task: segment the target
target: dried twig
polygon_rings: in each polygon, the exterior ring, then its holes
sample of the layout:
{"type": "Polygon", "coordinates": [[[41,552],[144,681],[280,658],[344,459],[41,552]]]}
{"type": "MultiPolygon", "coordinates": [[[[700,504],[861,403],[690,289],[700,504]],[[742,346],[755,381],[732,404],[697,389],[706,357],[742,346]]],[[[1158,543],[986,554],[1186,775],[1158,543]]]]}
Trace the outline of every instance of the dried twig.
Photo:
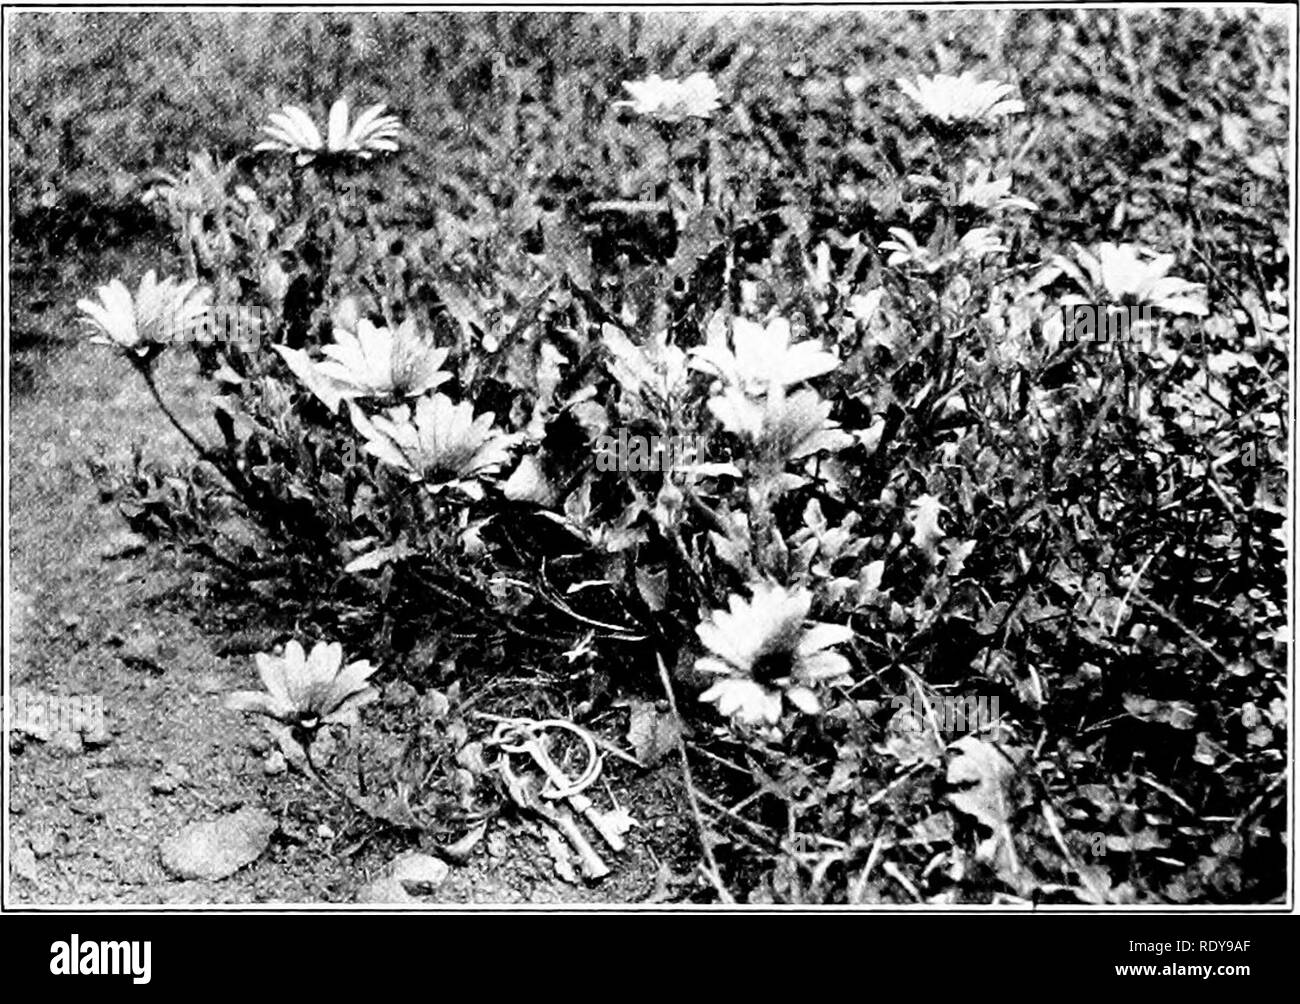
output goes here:
{"type": "Polygon", "coordinates": [[[1263,803],[1265,799],[1277,789],[1287,779],[1287,774],[1283,773],[1278,775],[1265,791],[1261,793],[1241,815],[1237,817],[1232,827],[1233,832],[1240,832],[1247,821],[1263,803]]]}
{"type": "Polygon", "coordinates": [[[752,780],[754,776],[752,772],[724,758],[705,749],[694,743],[687,743],[688,748],[706,758],[710,759],[719,764],[752,780]]]}
{"type": "Polygon", "coordinates": [[[861,903],[871,874],[879,858],[884,838],[884,833],[878,833],[873,842],[866,862],[861,872],[851,882],[848,892],[848,903],[856,905],[861,903]]]}
{"type": "Polygon", "coordinates": [[[1163,794],[1195,818],[1199,815],[1193,807],[1169,787],[1144,774],[1137,775],[1137,779],[1163,794]]]}
{"type": "Polygon", "coordinates": [[[1115,636],[1123,619],[1134,592],[1140,583],[1149,565],[1163,545],[1161,547],[1149,554],[1139,569],[1134,575],[1123,598],[1117,611],[1111,627],[1110,636],[1115,636]]]}
{"type": "Polygon", "coordinates": [[[922,897],[916,887],[894,863],[886,860],[881,863],[882,870],[907,891],[916,902],[922,902],[922,897]]]}
{"type": "Polygon", "coordinates": [[[932,766],[931,761],[921,760],[901,772],[884,787],[875,792],[867,800],[867,806],[875,805],[886,797],[897,786],[923,769],[932,766]]]}
{"type": "Polygon", "coordinates": [[[768,845],[769,849],[779,849],[781,845],[779,838],[775,835],[775,831],[746,819],[735,811],[701,793],[697,793],[698,800],[708,808],[734,823],[756,838],[768,845]]]}
{"type": "Polygon", "coordinates": [[[1192,642],[1214,660],[1224,672],[1231,672],[1227,662],[1215,651],[1211,645],[1202,638],[1173,613],[1163,606],[1152,601],[1139,590],[1136,594],[1135,598],[1138,603],[1160,616],[1177,628],[1192,642]]]}
{"type": "MultiPolygon", "coordinates": [[[[676,739],[688,798],[696,824],[706,864],[705,871],[722,901],[728,904],[734,904],[735,900],[724,884],[709,840],[690,768],[685,742],[679,731],[676,739]]],[[[681,718],[670,678],[661,654],[656,651],[656,659],[661,682],[673,714],[680,722],[681,718]]]]}

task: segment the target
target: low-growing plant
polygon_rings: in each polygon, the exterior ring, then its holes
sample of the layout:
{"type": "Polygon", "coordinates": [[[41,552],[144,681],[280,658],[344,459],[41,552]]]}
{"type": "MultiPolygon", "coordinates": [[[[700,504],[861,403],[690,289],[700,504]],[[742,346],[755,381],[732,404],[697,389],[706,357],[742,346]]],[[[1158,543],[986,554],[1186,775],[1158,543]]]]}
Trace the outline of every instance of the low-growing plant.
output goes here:
{"type": "MultiPolygon", "coordinates": [[[[1280,751],[1282,662],[1285,302],[1268,280],[1249,304],[1189,257],[1120,240],[1042,250],[1017,153],[1033,129],[1034,93],[968,72],[881,82],[858,76],[804,83],[794,112],[777,100],[734,104],[708,73],[635,81],[598,116],[593,146],[617,153],[622,174],[545,201],[528,174],[468,214],[413,219],[413,199],[396,196],[409,132],[377,105],[353,118],[341,97],[320,129],[323,107],[276,110],[257,157],[228,163],[197,153],[184,174],[160,178],[155,198],[181,245],[184,277],[112,283],[82,307],[99,333],[118,346],[201,457],[189,470],[134,469],[113,489],[124,514],[300,610],[316,636],[257,657],[267,694],[237,696],[233,706],[273,717],[307,753],[331,727],[361,731],[369,677],[437,692],[442,639],[472,638],[464,674],[583,657],[602,674],[595,700],[658,689],[697,726],[696,745],[732,768],[703,801],[705,867],[718,894],[804,902],[1013,898],[1113,903],[1272,896],[1273,884],[1227,886],[1211,869],[1227,833],[1276,855],[1278,801],[1256,804],[1232,828],[1211,823],[1260,775],[1281,777],[1280,751]],[[778,122],[792,114],[822,116],[847,130],[840,141],[881,167],[870,199],[844,185],[790,183],[778,122]],[[1168,339],[1151,350],[1063,338],[1062,307],[1083,302],[1198,319],[1199,347],[1168,339]],[[159,354],[190,349],[208,382],[220,441],[207,442],[177,419],[153,373],[159,354]],[[256,311],[256,338],[176,340],[177,324],[217,305],[256,311]],[[705,445],[671,464],[601,463],[619,435],[705,445]],[[1106,864],[1074,852],[1059,823],[1108,834],[1106,864]],[[958,699],[1000,712],[967,728],[942,710],[958,699]],[[889,115],[856,133],[868,88],[889,115]],[[1235,439],[1247,424],[1260,449],[1247,467],[1235,439]],[[370,661],[342,664],[339,643],[370,661]],[[722,802],[754,804],[747,818],[722,802]]],[[[383,823],[416,818],[365,792],[318,776],[383,823]]],[[[458,798],[485,775],[469,753],[458,798]]],[[[521,161],[553,156],[543,138],[525,146],[521,161]]],[[[462,722],[456,756],[474,740],[462,722]]]]}

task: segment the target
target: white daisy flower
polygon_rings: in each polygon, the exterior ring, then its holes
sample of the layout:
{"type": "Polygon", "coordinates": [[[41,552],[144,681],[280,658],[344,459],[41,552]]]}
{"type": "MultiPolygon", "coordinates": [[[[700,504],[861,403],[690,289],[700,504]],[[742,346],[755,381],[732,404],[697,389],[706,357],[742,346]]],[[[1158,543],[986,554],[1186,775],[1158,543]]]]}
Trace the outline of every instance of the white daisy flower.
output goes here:
{"type": "Polygon", "coordinates": [[[437,348],[420,335],[413,318],[408,318],[394,329],[379,327],[364,319],[357,320],[354,332],[338,326],[334,332],[334,343],[323,347],[322,352],[330,358],[317,364],[319,372],[337,383],[345,397],[394,396],[418,396],[433,389],[450,378],[451,374],[440,369],[448,354],[448,350],[437,348]]]}
{"type": "Polygon", "coordinates": [[[775,584],[759,582],[751,586],[752,599],[731,595],[728,610],[717,610],[695,630],[710,653],[696,660],[696,670],[719,675],[720,679],[701,695],[700,701],[716,703],[720,713],[746,724],[776,725],[783,711],[783,698],[803,713],[817,714],[821,705],[813,689],[819,682],[848,676],[851,666],[844,656],[826,650],[849,640],[854,632],[847,626],[806,622],[813,596],[805,588],[791,591],[775,584]]]}
{"type": "Polygon", "coordinates": [[[365,450],[385,463],[407,472],[413,480],[422,482],[433,493],[449,488],[457,488],[472,498],[481,498],[483,493],[479,479],[497,471],[509,460],[509,452],[519,437],[500,432],[493,426],[494,414],[489,412],[474,417],[472,406],[467,402],[456,404],[442,393],[419,398],[413,411],[404,407],[392,409],[388,415],[369,419],[354,405],[351,412],[353,423],[366,440],[365,450]]]}
{"type": "Polygon", "coordinates": [[[277,151],[295,154],[299,166],[308,163],[319,155],[351,155],[368,160],[375,152],[394,152],[398,150],[396,139],[402,125],[395,116],[385,113],[387,105],[381,103],[373,105],[361,112],[349,127],[349,107],[346,98],[339,98],[331,108],[325,137],[305,111],[297,105],[286,104],[280,112],[272,113],[264,130],[271,138],[257,145],[254,151],[277,151]]]}
{"type": "Polygon", "coordinates": [[[934,273],[953,262],[965,259],[976,261],[988,255],[999,253],[1007,250],[994,229],[987,227],[973,227],[960,238],[956,247],[943,254],[934,254],[929,247],[922,247],[908,229],[898,227],[889,227],[892,239],[879,242],[880,250],[890,252],[885,262],[891,266],[914,265],[930,273],[934,273]]]}
{"type": "Polygon", "coordinates": [[[211,291],[194,280],[181,281],[170,277],[159,281],[151,269],[142,279],[135,295],[118,278],[98,288],[98,301],[83,298],[76,303],[88,322],[100,332],[91,341],[102,344],[113,344],[138,356],[150,356],[157,353],[167,343],[192,332],[200,318],[208,314],[211,291]]]}
{"type": "Polygon", "coordinates": [[[691,368],[719,375],[748,394],[763,394],[772,386],[788,387],[830,372],[839,366],[840,361],[834,353],[826,350],[817,338],[791,343],[792,332],[788,319],[777,317],[764,326],[744,318],[735,318],[732,323],[731,347],[721,338],[711,337],[708,344],[691,350],[691,368]]]}
{"type": "MultiPolygon", "coordinates": [[[[1087,275],[1083,285],[1091,285],[1093,293],[1103,294],[1116,304],[1153,307],[1177,314],[1208,315],[1208,309],[1204,301],[1204,286],[1168,274],[1176,262],[1175,255],[1150,252],[1135,245],[1103,243],[1093,252],[1076,247],[1075,260],[1087,275]]],[[[1078,270],[1066,267],[1072,264],[1066,259],[1057,258],[1054,265],[1064,271],[1071,272],[1078,278],[1078,270]]]]}
{"type": "Polygon", "coordinates": [[[919,75],[914,82],[900,77],[896,82],[900,89],[920,106],[924,115],[938,123],[946,125],[976,125],[1004,115],[1022,112],[1026,109],[1023,101],[1013,97],[1015,89],[1012,85],[995,81],[980,81],[972,71],[967,71],[958,76],[937,73],[933,78],[919,75]]]}
{"type": "Polygon", "coordinates": [[[656,74],[639,81],[624,81],[624,87],[632,99],[615,102],[615,107],[626,107],[638,114],[669,123],[680,122],[688,118],[709,119],[720,106],[720,95],[716,84],[707,73],[698,72],[682,80],[674,78],[666,79],[656,74]]]}
{"type": "Polygon", "coordinates": [[[986,211],[999,211],[1011,209],[1037,210],[1037,205],[1032,201],[1011,194],[1012,179],[1008,177],[999,179],[993,178],[991,168],[974,162],[968,162],[963,182],[957,193],[957,204],[972,207],[986,211]]]}
{"type": "MultiPolygon", "coordinates": [[[[757,456],[766,462],[779,464],[809,457],[817,453],[839,451],[853,444],[854,438],[829,419],[831,403],[822,399],[813,391],[801,391],[787,397],[779,387],[774,387],[765,398],[754,399],[733,388],[708,400],[710,410],[727,431],[750,440],[754,445],[757,456]]],[[[797,477],[791,483],[801,482],[797,477]]]]}
{"type": "Polygon", "coordinates": [[[344,667],[342,647],[338,644],[317,643],[307,656],[299,642],[292,640],[286,644],[283,657],[257,653],[255,660],[265,691],[240,691],[229,694],[224,705],[232,710],[262,714],[286,725],[311,733],[325,725],[334,723],[356,726],[360,707],[378,698],[378,692],[366,682],[377,669],[367,661],[354,662],[344,667]]]}

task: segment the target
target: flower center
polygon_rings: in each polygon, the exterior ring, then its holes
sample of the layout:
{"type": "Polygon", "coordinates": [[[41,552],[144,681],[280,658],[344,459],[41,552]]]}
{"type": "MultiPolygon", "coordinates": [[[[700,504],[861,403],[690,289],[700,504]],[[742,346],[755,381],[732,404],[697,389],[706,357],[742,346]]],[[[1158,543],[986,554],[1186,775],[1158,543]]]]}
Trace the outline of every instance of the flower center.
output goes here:
{"type": "Polygon", "coordinates": [[[425,478],[435,484],[454,480],[471,472],[470,466],[476,451],[471,445],[456,445],[442,451],[425,470],[425,478]]]}
{"type": "Polygon", "coordinates": [[[793,672],[795,662],[793,651],[787,648],[782,648],[762,653],[756,658],[751,667],[751,675],[756,682],[764,684],[772,684],[779,680],[790,677],[793,672]]]}

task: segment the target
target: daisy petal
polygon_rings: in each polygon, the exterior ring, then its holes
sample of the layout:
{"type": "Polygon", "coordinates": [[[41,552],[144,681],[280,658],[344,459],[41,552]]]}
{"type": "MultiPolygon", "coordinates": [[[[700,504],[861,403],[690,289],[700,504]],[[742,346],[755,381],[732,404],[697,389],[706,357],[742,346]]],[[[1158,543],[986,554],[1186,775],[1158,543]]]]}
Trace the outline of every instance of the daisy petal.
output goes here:
{"type": "Polygon", "coordinates": [[[799,656],[806,656],[831,646],[844,643],[850,640],[854,634],[853,630],[847,626],[841,625],[819,623],[811,625],[799,643],[798,652],[799,656]]]}
{"type": "Polygon", "coordinates": [[[814,693],[806,687],[796,686],[786,690],[785,695],[796,708],[806,714],[815,715],[819,713],[821,709],[820,703],[814,693]]]}
{"type": "Polygon", "coordinates": [[[851,665],[845,657],[837,653],[824,651],[820,651],[800,660],[797,675],[806,682],[814,682],[847,676],[851,670],[851,665]]]}

